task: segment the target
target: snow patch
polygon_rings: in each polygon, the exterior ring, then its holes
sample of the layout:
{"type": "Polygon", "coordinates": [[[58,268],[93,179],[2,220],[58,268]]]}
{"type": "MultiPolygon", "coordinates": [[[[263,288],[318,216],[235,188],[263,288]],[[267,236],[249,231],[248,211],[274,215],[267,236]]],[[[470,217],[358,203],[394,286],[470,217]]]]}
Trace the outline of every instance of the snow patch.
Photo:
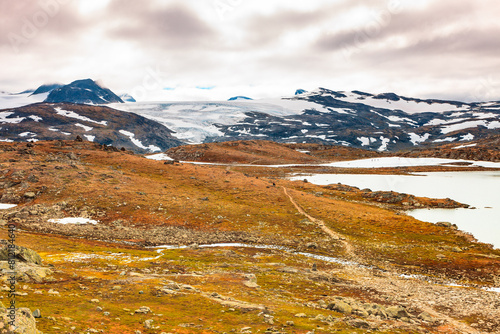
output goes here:
{"type": "Polygon", "coordinates": [[[445,134],[452,132],[469,128],[474,128],[478,126],[486,126],[487,122],[484,120],[478,120],[476,121],[467,121],[462,123],[454,124],[442,127],[441,130],[442,133],[445,134]]]}
{"type": "Polygon", "coordinates": [[[86,218],[76,217],[70,218],[72,217],[67,217],[69,218],[55,219],[49,219],[48,221],[52,223],[63,224],[80,224],[78,225],[91,224],[95,225],[99,222],[98,221],[86,218]]]}
{"type": "Polygon", "coordinates": [[[443,139],[437,139],[433,141],[434,143],[445,142],[452,142],[456,140],[457,140],[457,138],[451,137],[447,137],[443,139]]]}
{"type": "Polygon", "coordinates": [[[0,203],[0,210],[4,210],[12,208],[18,206],[15,204],[8,204],[0,203]]]}
{"type": "Polygon", "coordinates": [[[76,123],[75,126],[83,128],[86,132],[93,130],[93,127],[86,126],[82,124],[78,123],[76,123]]]}
{"type": "Polygon", "coordinates": [[[460,140],[461,141],[470,141],[474,139],[476,137],[473,134],[469,133],[467,135],[463,135],[460,140]]]}
{"type": "Polygon", "coordinates": [[[476,143],[472,143],[474,144],[462,145],[452,148],[455,149],[459,149],[469,147],[473,147],[477,145],[476,143]]]}
{"type": "Polygon", "coordinates": [[[421,136],[414,133],[409,133],[410,139],[414,146],[417,146],[419,143],[424,142],[429,139],[430,135],[429,133],[422,135],[421,136]]]}
{"type": "Polygon", "coordinates": [[[21,122],[25,119],[25,117],[7,118],[10,116],[14,114],[14,112],[7,112],[3,111],[5,112],[0,112],[0,123],[3,124],[17,124],[21,122]]]}
{"type": "Polygon", "coordinates": [[[34,137],[38,135],[36,133],[28,132],[22,132],[24,133],[20,133],[19,136],[20,137],[28,137],[26,136],[34,137]]]}
{"type": "Polygon", "coordinates": [[[160,161],[168,160],[171,161],[175,159],[173,159],[164,153],[160,153],[156,154],[147,156],[144,156],[148,159],[160,161]]]}
{"type": "Polygon", "coordinates": [[[107,121],[96,121],[84,116],[82,116],[73,111],[68,111],[63,109],[59,107],[54,108],[54,109],[58,115],[64,116],[65,117],[77,119],[84,121],[93,123],[106,126],[107,125],[107,121]]]}
{"type": "Polygon", "coordinates": [[[141,141],[135,138],[135,134],[132,133],[125,130],[119,130],[119,134],[120,133],[126,136],[131,140],[133,144],[140,148],[147,150],[148,150],[151,152],[156,152],[161,151],[161,148],[158,147],[154,145],[150,145],[147,147],[143,145],[141,141]]]}
{"type": "Polygon", "coordinates": [[[380,138],[381,142],[382,140],[382,144],[378,149],[378,151],[385,151],[387,150],[387,146],[390,141],[391,140],[382,136],[380,138]]]}
{"type": "Polygon", "coordinates": [[[92,142],[94,141],[96,137],[92,135],[83,135],[88,141],[92,142]]]}
{"type": "Polygon", "coordinates": [[[42,120],[43,120],[43,118],[35,115],[30,115],[28,118],[32,119],[33,121],[38,122],[42,120]]]}
{"type": "Polygon", "coordinates": [[[370,145],[370,138],[366,137],[357,137],[357,140],[361,142],[361,146],[366,146],[370,145]]]}

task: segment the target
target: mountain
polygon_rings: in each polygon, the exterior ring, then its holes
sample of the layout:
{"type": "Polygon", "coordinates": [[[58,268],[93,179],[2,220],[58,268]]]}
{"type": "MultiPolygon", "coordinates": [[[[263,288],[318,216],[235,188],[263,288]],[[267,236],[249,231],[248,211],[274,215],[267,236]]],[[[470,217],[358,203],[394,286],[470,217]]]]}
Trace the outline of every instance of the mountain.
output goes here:
{"type": "Polygon", "coordinates": [[[302,94],[307,93],[307,91],[303,89],[297,89],[295,93],[295,95],[299,95],[302,94]]]}
{"type": "Polygon", "coordinates": [[[59,140],[75,139],[78,135],[82,139],[105,145],[110,145],[120,148],[122,147],[140,153],[160,152],[183,143],[172,136],[172,131],[160,124],[135,114],[124,112],[101,106],[92,106],[61,103],[57,104],[40,103],[11,109],[7,109],[0,112],[0,141],[9,142],[20,141],[59,140]]]}
{"type": "Polygon", "coordinates": [[[39,86],[36,90],[32,92],[32,95],[36,95],[46,93],[50,93],[52,90],[57,89],[64,86],[64,85],[56,83],[52,84],[46,84],[39,86]]]}
{"type": "Polygon", "coordinates": [[[137,102],[131,95],[127,94],[121,94],[119,97],[125,102],[137,102]]]}
{"type": "Polygon", "coordinates": [[[124,101],[110,90],[99,85],[94,80],[89,79],[75,81],[67,85],[52,90],[45,101],[51,103],[59,103],[64,102],[82,104],[97,104],[120,103],[124,101]]]}
{"type": "Polygon", "coordinates": [[[349,92],[320,89],[287,98],[258,100],[210,102],[142,103],[130,105],[113,105],[113,107],[136,113],[159,122],[175,131],[175,136],[190,143],[201,143],[240,140],[251,140],[258,139],[286,143],[314,143],[332,145],[340,145],[379,151],[395,151],[453,142],[460,143],[483,138],[493,134],[497,134],[500,128],[500,102],[469,103],[443,100],[410,98],[391,93],[373,94],[357,91],[349,92]]]}
{"type": "Polygon", "coordinates": [[[227,100],[230,101],[235,101],[248,100],[252,100],[254,99],[244,96],[234,96],[236,97],[232,97],[227,100]]]}

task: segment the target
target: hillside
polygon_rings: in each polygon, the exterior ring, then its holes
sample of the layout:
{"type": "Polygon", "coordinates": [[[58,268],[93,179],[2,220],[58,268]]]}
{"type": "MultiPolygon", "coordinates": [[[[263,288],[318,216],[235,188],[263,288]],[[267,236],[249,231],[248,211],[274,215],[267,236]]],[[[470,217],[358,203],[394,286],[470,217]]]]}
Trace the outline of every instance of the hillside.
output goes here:
{"type": "MultiPolygon", "coordinates": [[[[160,162],[90,142],[62,141],[0,144],[0,202],[19,205],[0,212],[0,222],[18,224],[16,243],[37,250],[49,272],[45,278],[26,275],[19,287],[18,306],[42,310],[37,327],[45,333],[103,331],[107,333],[160,332],[192,333],[241,332],[360,333],[369,331],[379,333],[467,333],[494,332],[500,330],[499,294],[488,288],[497,287],[500,270],[500,252],[451,226],[424,223],[405,215],[400,204],[385,205],[377,200],[377,194],[364,197],[358,190],[334,186],[323,187],[300,181],[290,181],[276,176],[267,178],[237,172],[225,167],[160,162]],[[71,217],[94,224],[64,224],[57,220],[71,217]],[[171,245],[164,248],[145,247],[171,245]]],[[[426,205],[440,205],[441,200],[417,199],[426,205]]],[[[7,229],[2,227],[1,236],[7,239],[7,229]]],[[[226,148],[215,145],[211,152],[226,148]]]]}
{"type": "Polygon", "coordinates": [[[0,110],[0,140],[5,141],[27,141],[50,140],[62,140],[73,139],[79,136],[84,140],[91,141],[104,145],[113,145],[119,148],[123,147],[141,153],[161,151],[183,143],[172,136],[172,131],[157,123],[132,113],[127,113],[106,107],[81,105],[64,103],[57,104],[39,103],[17,108],[0,110]]]}
{"type": "Polygon", "coordinates": [[[269,141],[255,140],[250,141],[240,141],[181,146],[169,149],[166,154],[172,158],[181,161],[192,161],[218,163],[231,163],[263,165],[282,164],[296,164],[319,163],[324,161],[280,144],[269,141]]]}
{"type": "Polygon", "coordinates": [[[500,161],[500,135],[492,135],[485,138],[468,142],[469,143],[453,143],[443,144],[433,147],[410,150],[412,151],[402,153],[403,156],[416,157],[435,157],[455,159],[492,161],[496,162],[500,161]]]}

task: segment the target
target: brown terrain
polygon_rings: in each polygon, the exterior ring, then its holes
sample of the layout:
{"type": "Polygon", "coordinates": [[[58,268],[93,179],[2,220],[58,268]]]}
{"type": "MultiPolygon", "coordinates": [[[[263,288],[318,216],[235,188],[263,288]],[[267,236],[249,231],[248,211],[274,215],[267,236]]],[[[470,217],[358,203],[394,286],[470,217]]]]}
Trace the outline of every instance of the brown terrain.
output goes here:
{"type": "Polygon", "coordinates": [[[402,156],[413,157],[434,157],[454,159],[470,160],[493,161],[497,162],[500,161],[500,134],[498,135],[492,135],[486,138],[469,142],[462,142],[447,144],[442,144],[436,147],[416,149],[403,153],[402,156]],[[458,148],[461,146],[466,146],[464,147],[458,148]]]}
{"type": "MultiPolygon", "coordinates": [[[[16,301],[18,322],[28,329],[24,333],[146,333],[492,333],[500,332],[500,294],[490,289],[500,287],[500,251],[447,223],[432,224],[419,221],[405,214],[404,209],[418,207],[459,207],[467,205],[444,199],[431,199],[390,192],[373,192],[343,185],[317,186],[307,182],[286,180],[286,169],[160,162],[146,159],[142,156],[89,142],[71,141],[50,141],[34,143],[0,143],[0,203],[18,204],[15,208],[0,210],[1,239],[8,239],[8,224],[16,225],[16,245],[28,248],[18,250],[16,301]],[[51,221],[68,217],[95,219],[96,224],[61,224],[51,221]],[[173,246],[165,249],[150,248],[161,245],[173,246]]],[[[202,145],[170,149],[167,154],[178,160],[193,160],[233,164],[320,163],[330,161],[345,148],[314,149],[253,141],[202,145]],[[295,149],[308,150],[308,155],[295,149]]],[[[2,303],[9,305],[7,275],[3,275],[2,303]]],[[[0,308],[0,333],[7,330],[5,309],[0,308]]],[[[371,153],[360,150],[345,153],[352,157],[371,153]]]]}

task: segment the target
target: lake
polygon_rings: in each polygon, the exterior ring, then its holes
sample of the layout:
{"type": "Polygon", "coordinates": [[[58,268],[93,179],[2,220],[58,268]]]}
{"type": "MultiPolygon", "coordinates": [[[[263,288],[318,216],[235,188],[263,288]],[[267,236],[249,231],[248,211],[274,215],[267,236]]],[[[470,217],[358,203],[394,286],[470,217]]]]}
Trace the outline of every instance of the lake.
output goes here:
{"type": "Polygon", "coordinates": [[[411,175],[321,174],[294,176],[291,180],[301,180],[306,179],[313,184],[324,185],[338,183],[364,188],[369,188],[374,191],[393,191],[410,194],[417,196],[436,198],[449,198],[468,205],[477,209],[421,209],[408,211],[408,214],[420,220],[431,222],[446,221],[456,224],[461,230],[472,233],[479,241],[492,244],[496,248],[500,248],[500,172],[496,171],[489,172],[440,172],[418,173],[411,175]]]}

